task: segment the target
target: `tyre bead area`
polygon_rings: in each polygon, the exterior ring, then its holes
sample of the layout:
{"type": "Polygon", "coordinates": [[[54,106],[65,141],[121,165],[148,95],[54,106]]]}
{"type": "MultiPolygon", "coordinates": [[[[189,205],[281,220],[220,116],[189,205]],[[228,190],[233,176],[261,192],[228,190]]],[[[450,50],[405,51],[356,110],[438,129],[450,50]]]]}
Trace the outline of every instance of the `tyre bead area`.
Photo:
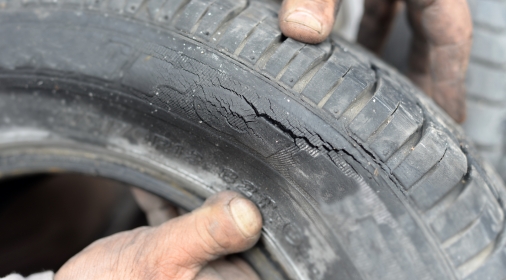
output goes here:
{"type": "MultiPolygon", "coordinates": [[[[156,20],[169,20],[173,27],[217,43],[218,52],[193,39],[152,27],[145,27],[127,17],[120,19],[98,13],[41,8],[28,9],[24,12],[7,12],[0,17],[2,38],[12,38],[9,42],[0,42],[0,67],[5,75],[1,86],[10,90],[10,98],[17,99],[22,88],[39,89],[41,95],[59,100],[66,91],[82,98],[95,98],[94,105],[77,115],[76,123],[86,122],[86,114],[102,104],[90,124],[102,123],[101,127],[109,127],[103,116],[113,113],[106,106],[122,106],[140,112],[120,115],[145,131],[155,131],[163,137],[168,133],[163,124],[184,117],[187,122],[173,125],[185,128],[196,149],[201,148],[207,141],[195,141],[206,131],[206,138],[228,143],[236,152],[221,150],[213,160],[203,157],[210,165],[220,167],[210,172],[221,176],[214,191],[229,187],[243,192],[261,206],[267,221],[274,216],[271,232],[286,257],[285,268],[292,267],[292,277],[312,279],[406,279],[414,275],[419,279],[478,279],[476,275],[485,271],[484,257],[501,259],[500,250],[485,251],[491,246],[501,249],[503,213],[494,193],[472,207],[465,206],[470,199],[460,198],[461,190],[488,189],[486,177],[473,160],[467,160],[453,137],[448,135],[444,117],[436,123],[425,110],[433,110],[421,97],[416,101],[403,92],[412,92],[410,86],[393,80],[387,71],[368,67],[369,59],[356,52],[348,53],[342,46],[327,44],[311,47],[289,40],[280,42],[273,11],[254,2],[228,25],[205,15],[225,12],[223,19],[228,19],[244,8],[242,2],[209,6],[207,2],[190,1],[171,6],[163,6],[156,20]],[[471,224],[478,225],[468,231],[448,233],[445,225],[460,220],[452,215],[461,209],[476,211],[471,224]],[[481,226],[491,226],[488,216],[500,225],[473,241],[473,234],[483,232],[481,226]],[[234,61],[229,56],[260,69],[265,78],[234,61]],[[101,84],[103,89],[90,91],[85,84],[101,84]],[[481,205],[491,205],[487,215],[479,214],[481,205]],[[139,115],[153,116],[158,120],[140,121],[139,115]],[[318,96],[317,87],[325,88],[330,94],[318,96]],[[278,216],[290,220],[289,224],[276,221],[278,216]],[[459,184],[468,167],[470,171],[464,182],[459,184]],[[276,182],[276,188],[267,187],[270,180],[276,182]],[[279,43],[266,44],[262,39],[279,43]],[[246,159],[236,158],[242,152],[246,159]],[[266,173],[277,178],[265,178],[266,173]],[[328,80],[325,73],[333,73],[328,80]],[[226,26],[237,26],[226,31],[226,26]],[[114,99],[121,95],[125,100],[114,99]]],[[[7,97],[2,114],[10,114],[10,123],[4,127],[27,125],[20,122],[27,119],[29,125],[44,126],[63,137],[106,147],[117,145],[107,134],[102,143],[93,142],[93,134],[66,135],[67,115],[54,115],[52,120],[64,121],[56,125],[47,123],[49,112],[27,116],[12,110],[17,107],[7,97]]],[[[140,146],[157,143],[143,132],[119,137],[140,146]]],[[[155,145],[153,149],[163,155],[163,148],[155,145]]],[[[57,112],[60,104],[47,107],[57,112]]],[[[136,152],[132,147],[121,152],[136,152]]],[[[153,1],[145,7],[150,12],[153,1]]],[[[27,112],[37,112],[37,108],[30,108],[27,112]]]]}

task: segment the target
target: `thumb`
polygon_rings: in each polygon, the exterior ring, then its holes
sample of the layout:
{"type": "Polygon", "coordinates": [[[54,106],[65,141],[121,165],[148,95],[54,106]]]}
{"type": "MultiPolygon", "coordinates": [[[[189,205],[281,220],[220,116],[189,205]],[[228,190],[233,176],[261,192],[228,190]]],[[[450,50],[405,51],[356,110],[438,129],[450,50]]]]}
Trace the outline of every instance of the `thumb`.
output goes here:
{"type": "Polygon", "coordinates": [[[316,44],[325,40],[331,32],[334,24],[336,14],[341,0],[284,0],[278,16],[279,20],[280,28],[284,35],[299,41],[307,43],[316,44]]]}
{"type": "Polygon", "coordinates": [[[193,279],[207,263],[224,255],[240,252],[250,248],[259,240],[262,224],[261,215],[257,207],[250,201],[244,198],[240,194],[233,192],[222,192],[207,199],[203,206],[190,213],[174,219],[158,227],[155,233],[155,240],[161,240],[162,244],[157,244],[157,248],[164,248],[157,257],[157,269],[165,278],[174,279],[193,279]]]}

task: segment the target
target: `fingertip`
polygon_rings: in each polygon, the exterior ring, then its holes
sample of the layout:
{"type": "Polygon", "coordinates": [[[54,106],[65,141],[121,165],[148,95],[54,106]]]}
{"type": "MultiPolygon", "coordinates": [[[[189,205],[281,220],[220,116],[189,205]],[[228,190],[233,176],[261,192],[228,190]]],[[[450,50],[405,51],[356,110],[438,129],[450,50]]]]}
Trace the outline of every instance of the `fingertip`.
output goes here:
{"type": "Polygon", "coordinates": [[[284,0],[279,16],[279,23],[282,33],[286,36],[305,43],[316,44],[323,42],[329,35],[332,29],[335,19],[335,13],[337,5],[335,0],[328,0],[319,2],[290,0],[284,0]]]}
{"type": "Polygon", "coordinates": [[[229,216],[239,234],[246,239],[258,239],[260,235],[263,222],[261,214],[257,206],[250,200],[244,197],[239,193],[231,191],[222,191],[210,197],[205,201],[204,206],[213,208],[220,212],[219,216],[222,216],[221,220],[225,219],[224,215],[229,216]]]}
{"type": "Polygon", "coordinates": [[[321,20],[314,16],[313,14],[306,11],[300,11],[296,10],[284,17],[284,22],[288,23],[289,24],[294,24],[301,25],[299,26],[310,29],[308,30],[319,35],[322,33],[322,24],[321,20]]]}
{"type": "Polygon", "coordinates": [[[247,199],[237,192],[225,191],[216,194],[208,198],[203,206],[192,212],[191,215],[196,221],[195,225],[199,228],[200,236],[209,238],[200,242],[211,244],[216,244],[219,246],[207,246],[214,248],[210,251],[214,255],[218,256],[226,254],[240,252],[251,248],[258,240],[261,234],[262,222],[261,213],[254,203],[247,199]]]}
{"type": "Polygon", "coordinates": [[[304,43],[313,44],[317,44],[323,42],[328,36],[330,32],[325,29],[321,21],[317,19],[313,16],[307,12],[303,12],[295,11],[286,17],[279,19],[280,28],[282,32],[285,36],[296,40],[304,43]]]}
{"type": "Polygon", "coordinates": [[[240,197],[236,197],[230,201],[230,211],[233,218],[237,227],[243,236],[247,239],[258,239],[260,235],[262,226],[262,218],[259,210],[254,203],[247,199],[240,197]]]}
{"type": "Polygon", "coordinates": [[[326,37],[323,33],[321,21],[317,19],[309,13],[302,11],[294,11],[284,18],[280,18],[280,26],[282,33],[286,36],[291,38],[305,43],[316,44],[322,42],[326,37]]]}

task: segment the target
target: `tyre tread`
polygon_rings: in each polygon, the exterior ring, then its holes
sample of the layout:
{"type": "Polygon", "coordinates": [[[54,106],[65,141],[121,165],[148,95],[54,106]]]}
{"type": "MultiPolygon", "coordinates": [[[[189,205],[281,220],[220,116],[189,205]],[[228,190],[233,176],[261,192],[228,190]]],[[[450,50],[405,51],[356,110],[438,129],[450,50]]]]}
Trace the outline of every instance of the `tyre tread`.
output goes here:
{"type": "MultiPolygon", "coordinates": [[[[416,98],[404,93],[402,83],[391,77],[388,70],[381,69],[373,62],[367,63],[339,43],[329,40],[317,46],[309,45],[284,38],[276,27],[277,15],[274,8],[261,2],[190,0],[148,0],[143,5],[151,21],[160,26],[173,29],[182,34],[206,44],[250,67],[289,91],[290,95],[301,99],[309,109],[334,123],[343,124],[350,137],[388,173],[399,187],[398,191],[405,196],[434,236],[438,237],[438,246],[456,268],[471,260],[491,244],[497,244],[504,224],[504,213],[493,187],[471,161],[471,156],[461,148],[459,143],[443,125],[431,118],[429,113],[416,98]],[[461,187],[461,183],[464,178],[468,181],[458,198],[449,203],[445,199],[449,193],[461,187]],[[439,205],[446,205],[435,219],[428,219],[422,214],[439,205]],[[475,194],[476,185],[483,189],[483,193],[475,194]],[[462,218],[460,213],[469,211],[469,216],[462,218]],[[476,195],[467,195],[472,192],[476,195]]],[[[110,0],[104,3],[93,0],[85,5],[84,9],[102,9],[123,13],[129,6],[120,0],[110,0]]],[[[303,139],[299,138],[303,145],[323,146],[323,142],[316,134],[303,139]]],[[[501,63],[506,63],[506,48],[491,50],[496,54],[505,56],[501,63]]],[[[315,157],[323,152],[330,156],[331,151],[311,147],[315,157]]],[[[482,268],[491,265],[486,262],[466,274],[481,273],[482,268]]],[[[490,255],[504,247],[497,247],[490,255]]],[[[281,121],[280,126],[290,127],[281,121]]],[[[473,53],[476,57],[482,53],[473,53]]],[[[498,26],[503,23],[493,22],[498,26]]]]}

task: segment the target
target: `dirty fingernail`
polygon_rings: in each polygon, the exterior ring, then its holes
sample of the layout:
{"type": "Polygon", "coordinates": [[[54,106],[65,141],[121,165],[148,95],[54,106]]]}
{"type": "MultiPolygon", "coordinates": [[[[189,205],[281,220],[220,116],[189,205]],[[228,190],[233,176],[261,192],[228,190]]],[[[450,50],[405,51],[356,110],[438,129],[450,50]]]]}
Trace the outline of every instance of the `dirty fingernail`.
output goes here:
{"type": "Polygon", "coordinates": [[[262,221],[260,213],[257,207],[250,201],[246,199],[238,197],[233,199],[230,203],[230,207],[231,213],[236,224],[243,235],[247,238],[253,237],[259,233],[261,229],[262,225],[262,221]]]}
{"type": "Polygon", "coordinates": [[[320,21],[315,18],[312,14],[302,11],[294,11],[285,18],[285,22],[287,22],[299,24],[310,28],[319,33],[323,32],[322,31],[322,25],[320,21]]]}

